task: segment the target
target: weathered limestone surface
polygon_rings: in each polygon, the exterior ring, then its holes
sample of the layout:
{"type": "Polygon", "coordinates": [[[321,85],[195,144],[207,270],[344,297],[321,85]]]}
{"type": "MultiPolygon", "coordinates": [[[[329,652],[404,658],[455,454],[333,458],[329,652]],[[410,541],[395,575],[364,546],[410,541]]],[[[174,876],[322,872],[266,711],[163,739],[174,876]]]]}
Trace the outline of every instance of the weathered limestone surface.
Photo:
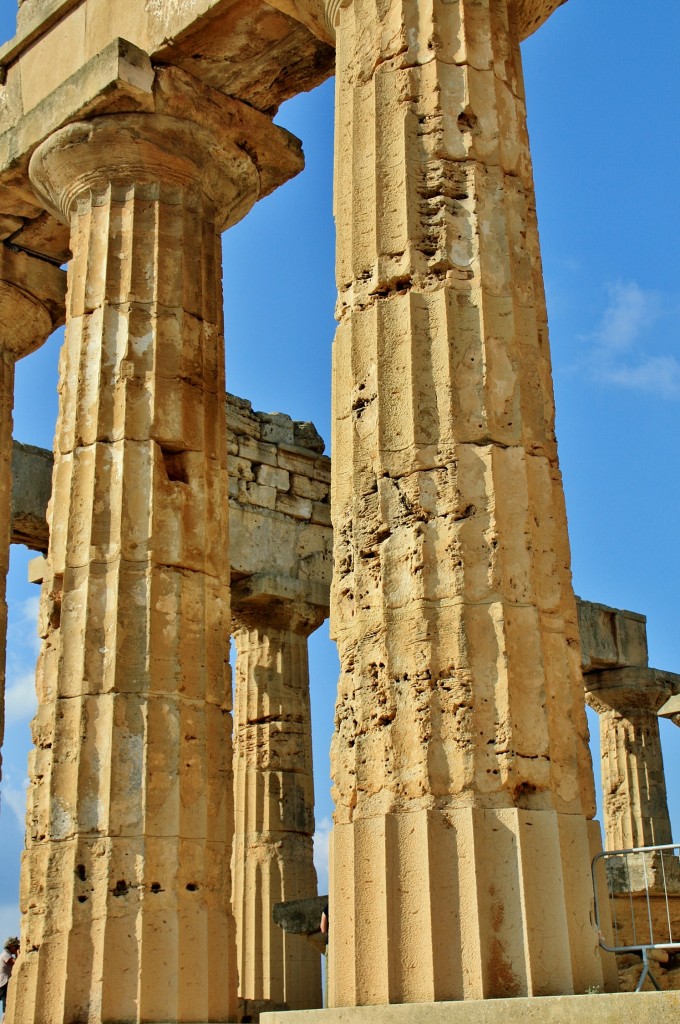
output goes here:
{"type": "Polygon", "coordinates": [[[262,1009],[284,1008],[297,1009],[321,1006],[320,952],[302,936],[284,933],[273,921],[274,903],[316,894],[317,883],[313,860],[314,806],[307,637],[327,616],[331,559],[329,495],[330,475],[329,459],[323,457],[323,442],[311,424],[295,423],[283,414],[253,414],[250,404],[229,395],[227,407],[229,435],[230,519],[233,529],[232,584],[233,634],[237,650],[234,725],[235,830],[234,841],[234,905],[239,963],[239,996],[244,1012],[254,1020],[262,1009]]]}
{"type": "Polygon", "coordinates": [[[231,575],[234,582],[250,577],[249,588],[267,593],[274,579],[278,594],[292,600],[300,598],[313,604],[327,605],[332,567],[332,540],[330,528],[330,461],[323,453],[324,443],[311,424],[298,423],[281,414],[254,413],[249,402],[228,395],[227,407],[231,548],[231,575]]]}
{"type": "Polygon", "coordinates": [[[47,140],[32,157],[31,180],[44,205],[70,224],[71,248],[66,340],[62,354],[48,564],[41,605],[42,648],[38,674],[39,709],[35,720],[26,852],[22,872],[23,954],[17,967],[10,1021],[228,1020],[235,1014],[236,968],[230,885],[232,822],[231,701],[228,661],[229,602],[224,361],[219,231],[302,166],[297,143],[267,118],[203,88],[173,69],[158,70],[152,88],[154,113],[120,113],[70,125],[47,140]]]}
{"type": "Polygon", "coordinates": [[[46,512],[51,494],[53,461],[52,452],[34,446],[21,444],[15,440],[13,444],[12,457],[11,537],[12,543],[24,544],[31,549],[46,553],[48,548],[49,538],[46,519],[46,512]]]}
{"type": "Polygon", "coordinates": [[[669,717],[674,723],[680,727],[680,693],[676,693],[675,695],[669,698],[659,710],[659,717],[669,717]]]}
{"type": "MultiPolygon", "coordinates": [[[[610,850],[671,843],[672,839],[658,717],[665,704],[680,692],[680,676],[649,668],[645,617],[637,614],[579,601],[579,620],[586,701],[599,714],[605,845],[610,850]]],[[[658,857],[649,855],[643,864],[639,857],[627,864],[620,878],[614,872],[609,881],[616,888],[639,890],[662,888],[668,884],[673,892],[680,892],[680,870],[674,861],[662,864],[658,857]]]]}
{"type": "Polygon", "coordinates": [[[319,952],[302,936],[287,934],[273,922],[273,904],[317,893],[317,879],[313,862],[314,798],[307,637],[326,617],[324,608],[270,596],[243,599],[236,588],[232,595],[233,635],[237,650],[234,723],[235,828],[234,839],[234,912],[236,917],[239,964],[239,996],[247,1010],[312,1008],[321,1006],[321,972],[319,952]]]}
{"type": "Polygon", "coordinates": [[[5,708],[5,662],[7,629],[6,578],[9,565],[9,551],[12,532],[11,515],[12,485],[12,420],[16,360],[28,354],[44,343],[52,331],[64,321],[65,274],[57,267],[12,250],[6,245],[0,245],[0,749],[4,734],[5,708]]]}
{"type": "Polygon", "coordinates": [[[584,674],[599,670],[648,665],[648,654],[646,624],[646,616],[631,611],[614,608],[598,603],[577,599],[579,633],[584,674]]]}
{"type": "MultiPolygon", "coordinates": [[[[159,0],[111,3],[105,0],[29,0],[20,10],[17,37],[0,48],[0,239],[12,235],[21,246],[65,261],[68,257],[69,232],[37,202],[28,180],[28,163],[33,151],[47,136],[70,122],[121,109],[152,110],[153,67],[158,64],[175,66],[208,86],[244,102],[248,107],[272,113],[284,99],[315,86],[333,73],[334,50],[285,8],[259,0],[185,0],[169,3],[159,0]]],[[[315,22],[323,20],[321,0],[315,22]]]]}
{"type": "Polygon", "coordinates": [[[564,504],[554,436],[551,372],[519,49],[519,29],[510,3],[353,0],[338,11],[336,207],[339,326],[334,347],[333,515],[335,556],[331,620],[342,667],[332,757],[336,814],[331,846],[331,1004],[337,1006],[583,991],[603,981],[591,911],[588,823],[595,810],[564,504]]]}
{"type": "Polygon", "coordinates": [[[573,997],[547,997],[539,999],[520,998],[457,1002],[438,1002],[416,1005],[363,1006],[338,1008],[319,1012],[271,1013],[262,1018],[263,1024],[572,1024],[576,1021],[586,1021],[590,1024],[628,1024],[632,1019],[638,1024],[675,1024],[680,1008],[680,992],[646,992],[638,993],[585,995],[573,997]]]}
{"type": "Polygon", "coordinates": [[[587,702],[599,713],[606,848],[612,850],[671,843],[672,838],[657,712],[680,683],[680,677],[643,667],[629,667],[589,673],[584,677],[587,702]]]}

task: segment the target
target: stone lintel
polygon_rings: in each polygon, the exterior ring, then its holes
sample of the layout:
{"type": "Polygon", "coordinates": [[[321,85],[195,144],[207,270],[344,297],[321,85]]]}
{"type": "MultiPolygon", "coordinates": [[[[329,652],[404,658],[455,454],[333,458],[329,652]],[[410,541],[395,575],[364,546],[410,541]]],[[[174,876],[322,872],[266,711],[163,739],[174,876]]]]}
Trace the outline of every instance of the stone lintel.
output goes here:
{"type": "MultiPolygon", "coordinates": [[[[214,133],[216,141],[228,141],[248,152],[253,152],[259,178],[259,198],[263,198],[303,168],[300,143],[282,128],[273,128],[270,117],[176,67],[153,67],[149,53],[123,38],[115,38],[95,55],[77,67],[73,74],[43,96],[36,95],[30,102],[16,94],[22,83],[17,84],[10,78],[5,87],[10,115],[4,119],[4,130],[0,136],[0,219],[8,219],[3,232],[11,230],[19,247],[24,245],[23,232],[12,230],[17,219],[30,222],[46,215],[28,179],[28,164],[38,146],[57,131],[72,123],[92,119],[103,114],[154,112],[185,119],[214,133]]],[[[51,242],[44,240],[40,252],[63,261],[68,257],[68,235],[61,230],[51,242]]]]}
{"type": "MultiPolygon", "coordinates": [[[[28,163],[36,147],[55,131],[73,121],[122,110],[129,111],[153,110],[152,90],[154,74],[148,55],[123,39],[116,39],[100,53],[85,63],[56,89],[14,123],[5,122],[0,141],[0,216],[17,217],[28,224],[45,215],[28,180],[28,163]]],[[[69,258],[68,229],[56,230],[48,243],[42,245],[40,251],[45,255],[65,261],[69,258]]],[[[15,240],[20,247],[26,242],[22,231],[15,240]]]]}
{"type": "Polygon", "coordinates": [[[255,604],[265,604],[272,601],[289,602],[302,602],[323,608],[328,608],[330,600],[330,587],[324,583],[266,574],[258,574],[239,581],[232,586],[232,602],[236,608],[240,603],[255,604]]]}
{"type": "MultiPolygon", "coordinates": [[[[49,570],[47,560],[45,556],[41,554],[30,560],[27,567],[27,582],[42,585],[49,570]]],[[[28,547],[32,546],[27,544],[28,547]]]]}
{"type": "Polygon", "coordinates": [[[629,667],[589,673],[585,678],[586,696],[587,703],[600,714],[612,710],[624,715],[638,711],[647,711],[655,715],[666,699],[676,691],[680,677],[674,674],[651,668],[637,667],[629,667]]]}
{"type": "Polygon", "coordinates": [[[268,0],[270,5],[302,23],[319,39],[334,46],[334,38],[329,30],[324,10],[324,0],[268,0]]]}
{"type": "Polygon", "coordinates": [[[568,0],[517,0],[517,15],[521,41],[525,39],[536,31],[558,7],[562,6],[568,0]]]}
{"type": "Polygon", "coordinates": [[[12,464],[11,537],[13,543],[22,543],[31,549],[46,552],[48,548],[48,529],[46,519],[46,511],[51,492],[53,459],[52,453],[44,449],[13,441],[12,464]]]}
{"type": "Polygon", "coordinates": [[[644,667],[648,665],[646,626],[646,617],[639,613],[577,598],[579,630],[582,655],[582,669],[585,674],[599,670],[619,668],[636,665],[644,667]]]}
{"type": "Polygon", "coordinates": [[[658,716],[671,718],[680,726],[680,674],[674,677],[676,681],[675,686],[676,691],[674,695],[670,697],[658,711],[658,716]]]}
{"type": "Polygon", "coordinates": [[[377,1006],[343,1007],[325,1010],[274,1012],[260,1015],[261,1024],[631,1024],[676,1024],[680,1010],[680,991],[655,992],[527,997],[415,1004],[406,1003],[377,1006]]]}
{"type": "Polygon", "coordinates": [[[273,904],[273,922],[290,934],[300,934],[310,936],[320,933],[320,921],[322,912],[328,901],[328,895],[322,895],[302,899],[290,900],[273,904]]]}

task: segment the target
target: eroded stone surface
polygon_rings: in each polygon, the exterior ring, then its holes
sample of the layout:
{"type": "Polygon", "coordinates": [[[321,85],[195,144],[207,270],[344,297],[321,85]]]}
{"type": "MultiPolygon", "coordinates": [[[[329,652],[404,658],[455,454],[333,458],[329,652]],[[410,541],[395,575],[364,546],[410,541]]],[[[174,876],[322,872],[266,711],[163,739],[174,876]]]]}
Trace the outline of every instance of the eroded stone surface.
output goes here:
{"type": "Polygon", "coordinates": [[[325,619],[325,610],[302,602],[259,596],[242,598],[237,587],[233,594],[233,635],[237,650],[234,723],[235,830],[234,835],[234,909],[237,925],[239,964],[239,996],[246,1007],[304,1009],[321,1006],[321,970],[319,952],[302,936],[285,933],[273,922],[274,903],[317,894],[317,882],[313,859],[314,801],[307,637],[325,619]]]}
{"type": "Polygon", "coordinates": [[[334,348],[333,516],[335,553],[331,622],[342,662],[332,760],[336,806],[331,875],[331,1004],[340,1005],[582,991],[603,981],[590,914],[591,890],[586,820],[595,812],[563,496],[555,446],[550,361],[517,31],[507,4],[354,0],[340,7],[337,31],[337,132],[336,183],[338,327],[334,348]],[[353,141],[352,161],[343,157],[347,138],[353,141]]]}
{"type": "Polygon", "coordinates": [[[159,113],[117,115],[62,129],[33,155],[35,189],[70,226],[72,247],[66,337],[60,364],[60,389],[47,573],[41,598],[41,649],[28,815],[28,844],[22,872],[23,954],[16,973],[14,1021],[81,1019],[231,1019],[236,1011],[236,959],[230,900],[230,862],[232,834],[231,693],[228,664],[229,607],[226,438],[219,228],[259,198],[270,167],[290,150],[288,138],[270,124],[265,164],[255,171],[254,162],[267,130],[246,150],[241,133],[244,116],[223,98],[197,94],[193,84],[170,72],[157,79],[159,113]],[[47,880],[51,898],[41,898],[47,880]]]}

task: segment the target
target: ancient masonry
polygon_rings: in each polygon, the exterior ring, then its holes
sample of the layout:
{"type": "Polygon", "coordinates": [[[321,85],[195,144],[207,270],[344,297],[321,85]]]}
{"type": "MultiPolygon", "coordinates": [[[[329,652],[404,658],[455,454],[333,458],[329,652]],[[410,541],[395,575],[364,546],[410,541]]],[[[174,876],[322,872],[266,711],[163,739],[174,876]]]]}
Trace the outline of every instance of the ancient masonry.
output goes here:
{"type": "MultiPolygon", "coordinates": [[[[561,2],[548,0],[22,0],[16,38],[0,49],[0,261],[3,345],[0,496],[4,568],[9,540],[13,366],[65,318],[46,558],[34,575],[42,579],[38,696],[22,883],[23,948],[10,993],[9,1024],[223,1021],[319,1004],[319,960],[303,939],[275,930],[270,904],[315,892],[306,639],[327,614],[330,540],[328,465],[314,430],[282,416],[257,416],[240,400],[225,404],[220,234],[304,166],[298,141],[271,120],[282,101],[336,73],[337,336],[334,343],[331,628],[342,661],[332,758],[336,811],[331,845],[329,990],[331,1007],[515,998],[485,1011],[485,1021],[526,1018],[525,997],[563,995],[616,986],[593,922],[590,859],[601,847],[585,714],[579,625],[555,437],[551,368],[519,45],[561,2]],[[231,633],[239,649],[233,722],[228,654],[231,633]],[[61,265],[69,260],[66,301],[61,265]]],[[[640,631],[620,612],[631,637],[585,647],[588,694],[606,729],[607,834],[618,841],[668,835],[656,714],[678,715],[678,678],[649,670],[640,631]]],[[[617,629],[617,612],[592,612],[592,631],[617,629]]],[[[662,995],[655,1018],[664,1021],[675,1006],[662,995]]],[[[30,530],[30,514],[17,515],[17,537],[30,530]]]]}

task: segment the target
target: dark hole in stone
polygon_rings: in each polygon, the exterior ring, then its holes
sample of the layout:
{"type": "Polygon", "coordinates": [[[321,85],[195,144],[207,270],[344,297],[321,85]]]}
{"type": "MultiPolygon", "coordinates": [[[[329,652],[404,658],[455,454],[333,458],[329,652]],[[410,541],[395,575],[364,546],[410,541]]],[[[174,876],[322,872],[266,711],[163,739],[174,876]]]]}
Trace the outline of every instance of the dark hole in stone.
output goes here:
{"type": "Polygon", "coordinates": [[[186,451],[174,451],[161,445],[161,452],[167,476],[169,481],[187,484],[189,483],[186,451]]]}
{"type": "Polygon", "coordinates": [[[128,888],[127,883],[123,880],[118,880],[112,894],[116,896],[126,895],[128,892],[128,888]]]}
{"type": "Polygon", "coordinates": [[[199,887],[196,883],[189,883],[185,886],[187,890],[193,892],[193,891],[197,891],[199,887]]]}
{"type": "Polygon", "coordinates": [[[160,883],[156,882],[154,882],[153,884],[152,882],[150,889],[152,893],[157,893],[162,891],[160,883]]]}
{"type": "Polygon", "coordinates": [[[85,881],[87,877],[85,866],[82,864],[78,864],[75,869],[77,877],[82,881],[85,881]]]}
{"type": "Polygon", "coordinates": [[[79,897],[78,895],[78,902],[83,903],[87,902],[88,897],[84,895],[80,895],[79,897]]]}

